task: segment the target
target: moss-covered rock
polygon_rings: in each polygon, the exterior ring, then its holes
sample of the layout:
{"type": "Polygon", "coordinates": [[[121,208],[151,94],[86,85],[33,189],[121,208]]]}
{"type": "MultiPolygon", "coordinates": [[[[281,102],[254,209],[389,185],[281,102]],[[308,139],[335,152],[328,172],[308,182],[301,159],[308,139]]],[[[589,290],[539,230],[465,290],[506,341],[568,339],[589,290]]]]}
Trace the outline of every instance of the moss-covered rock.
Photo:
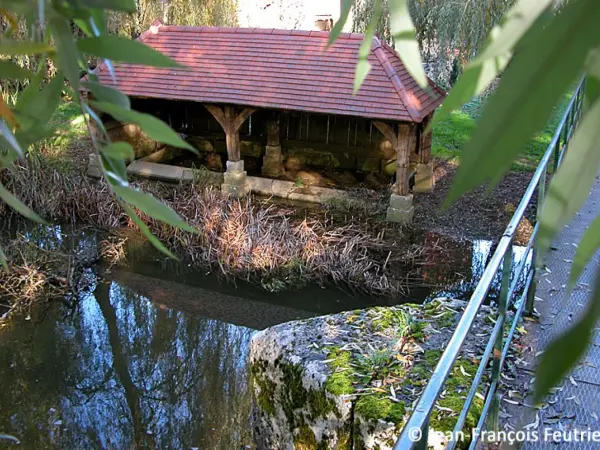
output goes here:
{"type": "MultiPolygon", "coordinates": [[[[411,407],[430,378],[465,304],[438,299],[425,305],[409,305],[371,308],[283,324],[257,334],[251,345],[251,360],[254,383],[254,420],[256,439],[259,448],[304,448],[343,449],[350,448],[390,450],[411,412],[411,407]]],[[[465,353],[459,359],[447,382],[447,387],[431,417],[430,426],[432,432],[452,429],[463,405],[472,379],[477,369],[477,361],[470,359],[465,353]]],[[[474,427],[484,402],[477,396],[467,418],[465,429],[474,427]]],[[[477,326],[485,326],[482,318],[477,326]]]]}

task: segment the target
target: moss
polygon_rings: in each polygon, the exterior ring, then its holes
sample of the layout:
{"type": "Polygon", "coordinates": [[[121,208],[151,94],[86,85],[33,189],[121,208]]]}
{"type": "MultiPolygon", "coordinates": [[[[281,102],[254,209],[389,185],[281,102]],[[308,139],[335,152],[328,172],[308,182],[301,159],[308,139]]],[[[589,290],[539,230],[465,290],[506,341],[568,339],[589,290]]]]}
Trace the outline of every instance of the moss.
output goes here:
{"type": "Polygon", "coordinates": [[[426,364],[428,368],[433,369],[437,364],[443,352],[440,350],[427,350],[424,354],[424,359],[426,364]]]}
{"type": "Polygon", "coordinates": [[[347,351],[343,351],[335,347],[329,347],[330,352],[328,358],[329,362],[328,364],[332,373],[327,380],[325,386],[326,390],[332,394],[337,395],[348,395],[354,392],[354,385],[355,380],[350,369],[350,362],[352,358],[351,352],[347,351]]]}
{"type": "Polygon", "coordinates": [[[300,450],[313,450],[317,448],[317,440],[315,435],[311,428],[305,424],[300,426],[294,436],[294,448],[300,450]]]}
{"type": "Polygon", "coordinates": [[[301,425],[300,421],[304,419],[295,411],[302,409],[308,412],[308,419],[313,421],[320,417],[323,417],[331,413],[339,414],[336,407],[335,402],[327,397],[324,391],[304,388],[302,381],[302,367],[293,364],[283,363],[280,365],[283,376],[282,385],[286,388],[281,391],[280,403],[290,426],[291,431],[301,425]]]}
{"type": "Polygon", "coordinates": [[[447,311],[438,318],[436,320],[436,324],[441,328],[445,328],[453,326],[456,324],[456,318],[457,320],[455,313],[451,311],[447,311]]]}
{"type": "MultiPolygon", "coordinates": [[[[440,431],[452,431],[456,423],[456,416],[463,408],[467,394],[472,382],[473,377],[477,370],[478,364],[465,360],[459,360],[456,364],[446,383],[446,395],[438,400],[439,407],[451,409],[457,414],[452,414],[447,411],[441,411],[435,408],[430,419],[430,426],[434,429],[440,431]]],[[[466,443],[470,440],[470,430],[476,427],[477,423],[482,411],[484,403],[481,397],[476,396],[472,403],[465,422],[463,429],[467,438],[465,443],[459,443],[459,448],[464,448],[466,443]]]]}
{"type": "Polygon", "coordinates": [[[265,371],[265,366],[257,363],[251,364],[251,373],[253,378],[253,382],[259,387],[260,392],[257,397],[258,404],[262,411],[271,416],[275,416],[275,392],[276,386],[274,382],[265,377],[264,373],[265,371]]]}
{"type": "Polygon", "coordinates": [[[404,402],[395,402],[388,398],[377,395],[366,395],[361,397],[356,404],[355,411],[361,415],[364,419],[373,420],[379,420],[379,419],[397,424],[403,423],[406,410],[404,402]]]}

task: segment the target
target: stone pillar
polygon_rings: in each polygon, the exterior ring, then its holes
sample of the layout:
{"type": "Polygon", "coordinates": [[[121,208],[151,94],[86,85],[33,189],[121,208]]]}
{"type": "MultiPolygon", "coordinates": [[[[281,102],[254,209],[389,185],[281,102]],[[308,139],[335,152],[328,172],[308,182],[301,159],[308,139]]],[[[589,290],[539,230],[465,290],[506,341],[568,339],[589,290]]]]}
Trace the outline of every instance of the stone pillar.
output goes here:
{"type": "Polygon", "coordinates": [[[280,120],[279,113],[267,122],[267,143],[265,156],[263,158],[262,175],[266,177],[277,178],[284,175],[283,160],[280,142],[280,120]]]}
{"type": "Polygon", "coordinates": [[[414,216],[413,196],[412,194],[404,195],[400,195],[392,193],[390,200],[390,205],[387,210],[386,219],[388,221],[403,224],[407,224],[411,223],[414,216]]]}
{"type": "Polygon", "coordinates": [[[435,184],[434,170],[432,160],[427,163],[419,163],[416,165],[415,182],[413,187],[413,191],[417,193],[429,193],[433,192],[435,184]]]}
{"type": "Polygon", "coordinates": [[[230,195],[236,197],[242,197],[250,192],[250,186],[247,179],[247,173],[244,169],[244,163],[243,159],[238,161],[226,161],[226,171],[224,174],[224,181],[220,188],[225,195],[230,195]]]}
{"type": "Polygon", "coordinates": [[[101,163],[99,156],[94,153],[90,153],[88,156],[88,161],[87,176],[94,178],[101,178],[103,174],[101,163]]]}

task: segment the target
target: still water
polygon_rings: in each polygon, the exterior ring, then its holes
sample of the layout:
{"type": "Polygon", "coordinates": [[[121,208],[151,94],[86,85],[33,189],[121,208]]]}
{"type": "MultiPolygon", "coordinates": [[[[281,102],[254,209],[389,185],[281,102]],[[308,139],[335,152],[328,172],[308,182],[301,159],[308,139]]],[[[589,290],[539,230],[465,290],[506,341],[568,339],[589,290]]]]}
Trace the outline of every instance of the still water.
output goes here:
{"type": "Polygon", "coordinates": [[[253,329],[168,308],[117,282],[96,281],[74,306],[39,308],[14,320],[0,334],[0,431],[19,437],[24,448],[119,449],[135,448],[178,449],[236,449],[252,442],[249,435],[250,395],[245,359],[253,329]]]}
{"type": "MultiPolygon", "coordinates": [[[[296,293],[267,294],[252,285],[222,283],[210,274],[168,270],[152,261],[137,262],[133,269],[96,272],[87,268],[84,285],[76,301],[41,305],[11,320],[0,332],[0,433],[12,434],[22,442],[20,448],[43,449],[232,449],[253,448],[250,419],[251,390],[246,358],[251,337],[258,330],[286,321],[377,304],[400,303],[402,299],[376,299],[312,285],[296,293]]],[[[420,301],[440,295],[467,300],[493,251],[492,244],[486,241],[456,244],[450,252],[448,245],[440,246],[439,237],[430,236],[435,242],[424,254],[418,270],[412,275],[423,281],[408,293],[411,301],[420,301]]],[[[31,234],[31,239],[50,248],[70,246],[71,251],[81,253],[97,244],[97,236],[89,232],[63,233],[59,232],[31,234]]],[[[521,250],[515,247],[515,259],[519,261],[521,250]]],[[[498,289],[499,276],[491,295],[498,289]]]]}

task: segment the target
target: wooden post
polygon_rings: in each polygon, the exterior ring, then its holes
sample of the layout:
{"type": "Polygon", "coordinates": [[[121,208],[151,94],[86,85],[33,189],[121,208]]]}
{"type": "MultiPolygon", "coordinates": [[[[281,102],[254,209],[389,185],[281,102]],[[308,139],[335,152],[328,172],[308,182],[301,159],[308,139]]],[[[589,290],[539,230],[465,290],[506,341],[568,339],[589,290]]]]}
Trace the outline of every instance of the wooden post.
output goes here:
{"type": "Polygon", "coordinates": [[[398,127],[398,134],[396,152],[397,150],[397,159],[396,182],[394,191],[398,195],[409,195],[410,160],[410,151],[412,147],[414,147],[416,135],[415,134],[414,125],[402,123],[398,127]]]}
{"type": "Polygon", "coordinates": [[[228,157],[228,161],[236,162],[241,159],[240,150],[240,144],[239,129],[252,113],[256,111],[256,108],[245,107],[240,113],[236,113],[235,107],[227,105],[223,109],[215,105],[205,104],[206,109],[209,111],[221,126],[225,132],[228,157]]]}
{"type": "Polygon", "coordinates": [[[423,164],[428,164],[431,160],[432,131],[425,132],[431,122],[433,118],[433,114],[424,118],[424,119],[421,125],[421,129],[419,147],[419,162],[423,164]]]}
{"type": "Polygon", "coordinates": [[[275,147],[276,146],[280,146],[280,117],[278,113],[273,113],[273,117],[270,118],[267,123],[267,146],[275,147]]]}
{"type": "Polygon", "coordinates": [[[415,129],[413,124],[405,123],[399,123],[397,135],[390,125],[384,122],[374,121],[373,124],[381,131],[385,138],[389,140],[395,150],[397,155],[396,170],[396,182],[393,188],[394,194],[401,195],[409,195],[410,160],[410,152],[416,143],[415,129]]]}

